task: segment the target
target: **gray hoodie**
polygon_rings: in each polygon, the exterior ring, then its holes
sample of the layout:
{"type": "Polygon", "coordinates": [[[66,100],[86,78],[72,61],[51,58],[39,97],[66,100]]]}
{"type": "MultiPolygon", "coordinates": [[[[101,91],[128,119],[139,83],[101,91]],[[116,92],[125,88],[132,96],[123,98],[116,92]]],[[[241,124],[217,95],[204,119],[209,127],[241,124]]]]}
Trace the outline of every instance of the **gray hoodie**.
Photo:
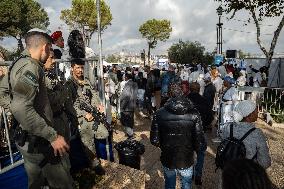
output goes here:
{"type": "MultiPolygon", "coordinates": [[[[255,161],[261,165],[262,167],[266,169],[271,166],[271,159],[267,142],[267,140],[261,129],[257,128],[245,138],[243,142],[246,148],[246,158],[251,159],[253,158],[256,153],[257,155],[255,161]]],[[[253,123],[244,122],[240,122],[238,123],[234,123],[233,130],[233,136],[238,139],[239,139],[245,135],[245,133],[249,131],[250,129],[255,127],[253,123]]],[[[221,131],[221,138],[224,139],[228,138],[230,134],[230,126],[228,123],[221,131]]]]}

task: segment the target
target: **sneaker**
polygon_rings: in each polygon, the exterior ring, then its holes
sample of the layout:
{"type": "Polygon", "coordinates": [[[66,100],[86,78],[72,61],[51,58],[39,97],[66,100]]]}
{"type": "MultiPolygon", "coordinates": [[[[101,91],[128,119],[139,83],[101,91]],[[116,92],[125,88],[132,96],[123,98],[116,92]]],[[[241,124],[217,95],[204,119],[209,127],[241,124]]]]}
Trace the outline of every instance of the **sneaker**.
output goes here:
{"type": "Polygon", "coordinates": [[[96,166],[95,165],[94,170],[96,174],[101,176],[104,175],[105,175],[105,171],[103,167],[102,168],[101,164],[100,164],[96,166]]]}

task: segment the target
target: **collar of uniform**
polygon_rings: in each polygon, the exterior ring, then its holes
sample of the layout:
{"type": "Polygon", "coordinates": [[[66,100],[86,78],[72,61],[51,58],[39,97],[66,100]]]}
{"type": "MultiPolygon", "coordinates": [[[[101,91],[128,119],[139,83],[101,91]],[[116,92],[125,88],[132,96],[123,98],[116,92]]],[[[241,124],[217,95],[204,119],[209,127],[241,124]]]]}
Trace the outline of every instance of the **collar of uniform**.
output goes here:
{"type": "Polygon", "coordinates": [[[21,53],[23,57],[24,56],[29,57],[35,61],[43,68],[44,68],[44,64],[37,60],[32,58],[30,52],[26,49],[21,53]]]}
{"type": "Polygon", "coordinates": [[[71,78],[73,81],[73,83],[74,81],[77,85],[82,86],[86,84],[86,81],[85,80],[81,81],[80,81],[76,79],[72,76],[71,77],[71,78]]]}

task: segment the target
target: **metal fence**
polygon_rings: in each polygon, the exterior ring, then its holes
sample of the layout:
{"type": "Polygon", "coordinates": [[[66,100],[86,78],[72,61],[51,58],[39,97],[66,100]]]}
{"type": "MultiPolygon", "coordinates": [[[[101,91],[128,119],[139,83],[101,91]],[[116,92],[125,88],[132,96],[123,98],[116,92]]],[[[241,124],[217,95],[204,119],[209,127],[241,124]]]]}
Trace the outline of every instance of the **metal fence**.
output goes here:
{"type": "Polygon", "coordinates": [[[240,87],[238,88],[239,96],[239,100],[243,100],[248,99],[255,101],[258,107],[259,112],[261,116],[268,114],[272,116],[276,122],[283,122],[284,120],[284,88],[264,88],[244,87],[240,87]]]}

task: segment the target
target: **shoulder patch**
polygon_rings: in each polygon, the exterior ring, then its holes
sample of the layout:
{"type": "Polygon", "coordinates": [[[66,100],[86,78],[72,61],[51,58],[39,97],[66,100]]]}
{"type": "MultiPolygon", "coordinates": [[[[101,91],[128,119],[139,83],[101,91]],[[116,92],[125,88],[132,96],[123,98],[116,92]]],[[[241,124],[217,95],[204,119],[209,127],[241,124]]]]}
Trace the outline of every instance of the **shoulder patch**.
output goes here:
{"type": "Polygon", "coordinates": [[[34,85],[38,83],[37,77],[30,71],[29,70],[27,71],[22,75],[25,77],[25,81],[27,81],[29,83],[34,85]]]}

